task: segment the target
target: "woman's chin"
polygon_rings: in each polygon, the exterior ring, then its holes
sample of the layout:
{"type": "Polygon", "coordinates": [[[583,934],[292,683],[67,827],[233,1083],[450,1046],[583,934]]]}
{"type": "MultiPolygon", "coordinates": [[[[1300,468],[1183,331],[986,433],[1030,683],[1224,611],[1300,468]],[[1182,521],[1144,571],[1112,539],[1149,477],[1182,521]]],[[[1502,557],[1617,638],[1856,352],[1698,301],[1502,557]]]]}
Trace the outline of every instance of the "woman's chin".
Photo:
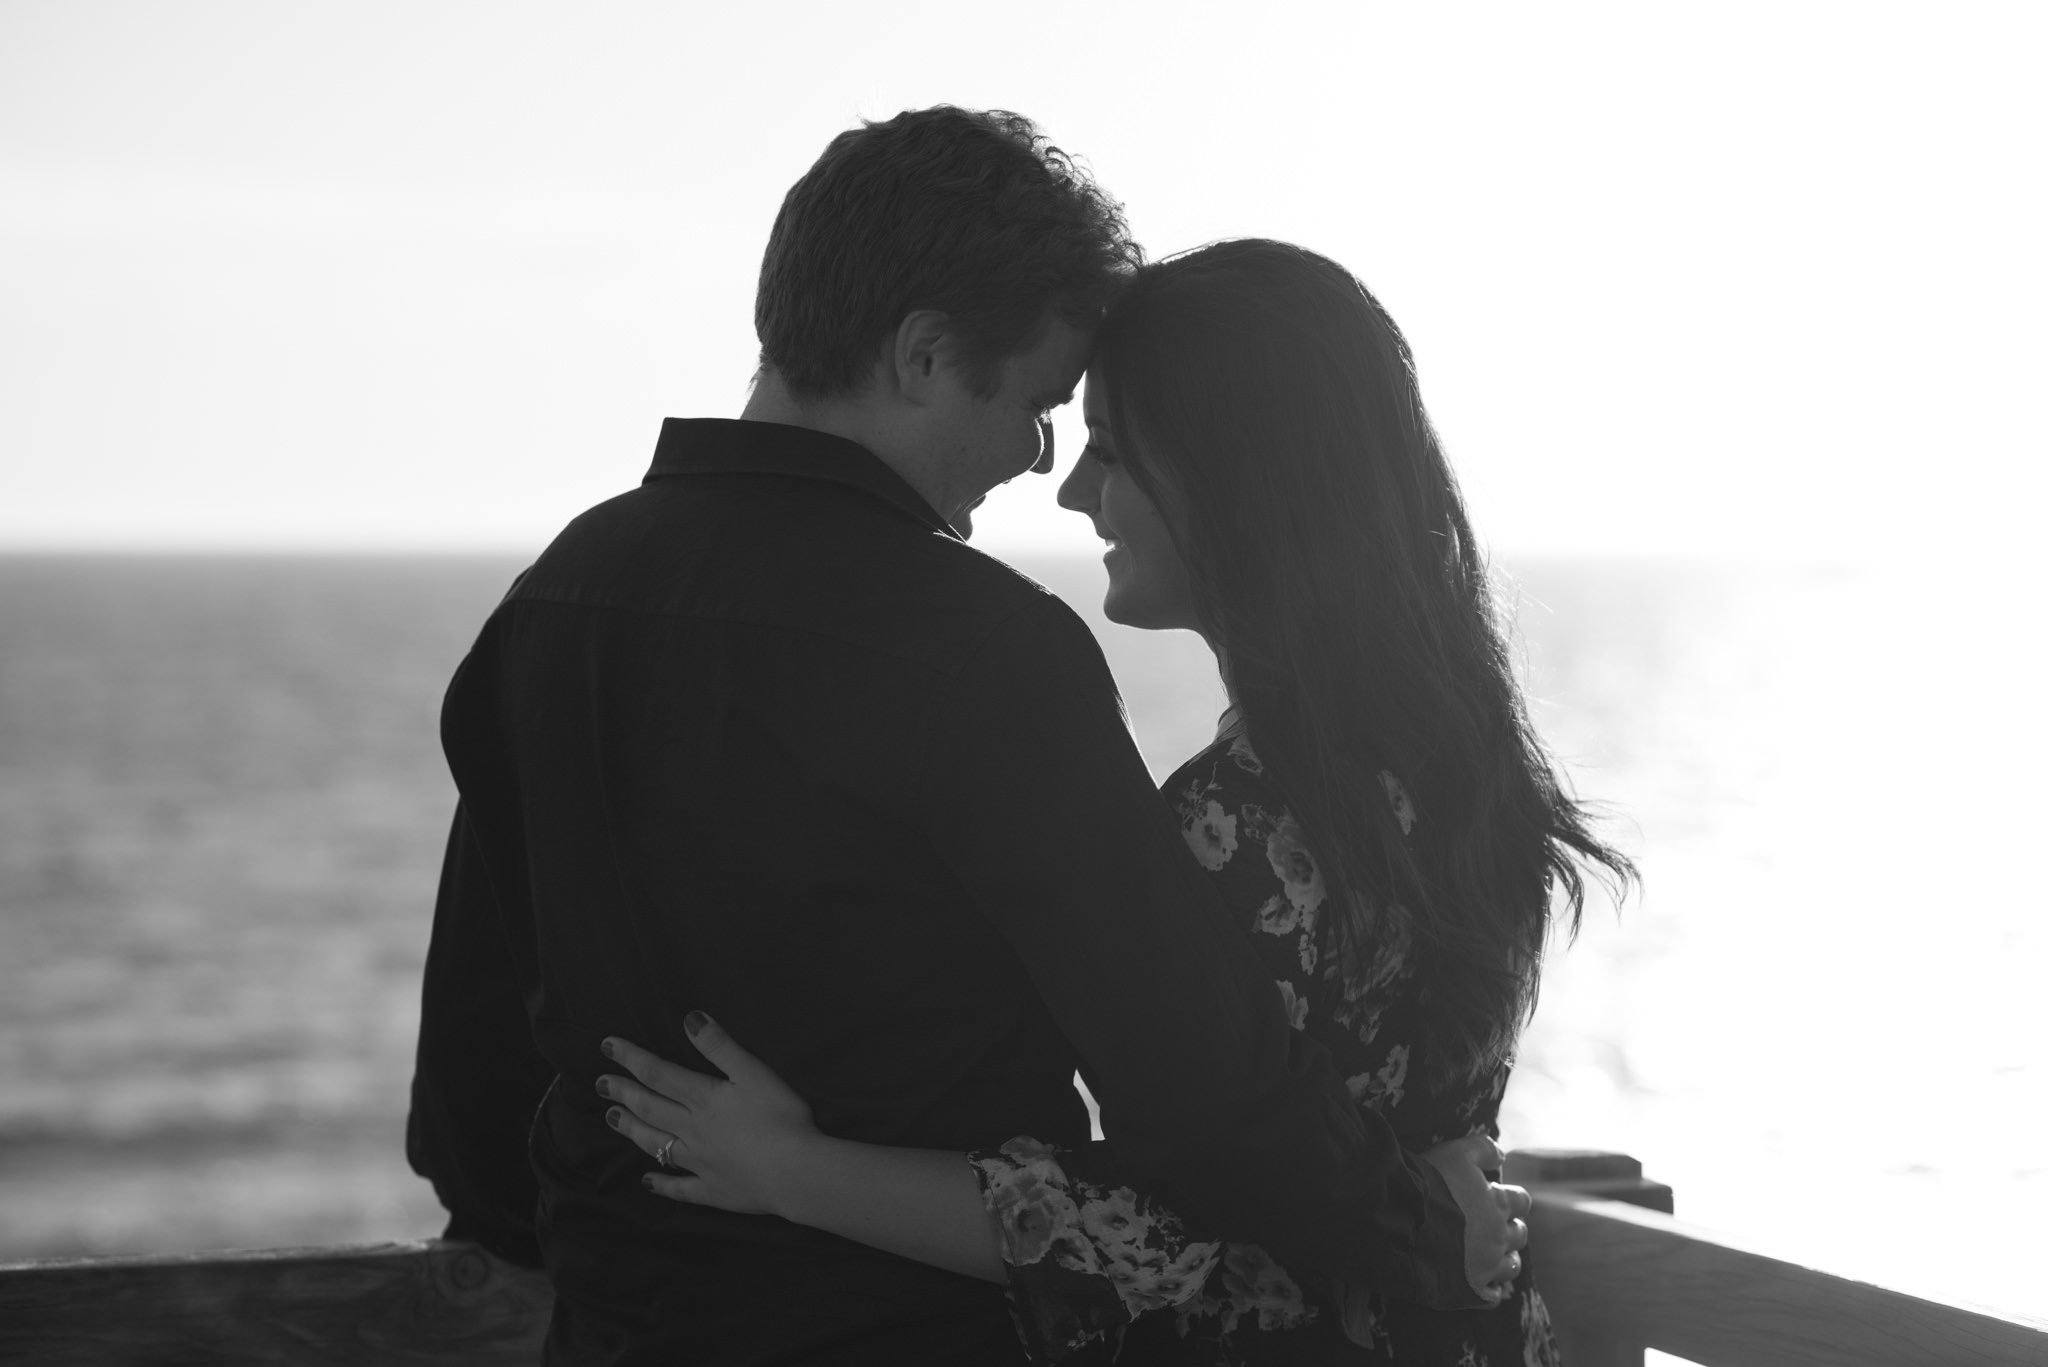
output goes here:
{"type": "Polygon", "coordinates": [[[1139,592],[1136,586],[1122,582],[1113,571],[1102,605],[1103,616],[1109,621],[1122,626],[1149,631],[1178,630],[1201,631],[1198,617],[1188,605],[1178,597],[1158,592],[1139,592]]]}
{"type": "Polygon", "coordinates": [[[1121,591],[1113,577],[1110,586],[1106,593],[1102,608],[1104,617],[1111,622],[1120,625],[1140,629],[1157,629],[1159,624],[1151,619],[1153,615],[1147,612],[1142,601],[1127,591],[1121,591]]]}

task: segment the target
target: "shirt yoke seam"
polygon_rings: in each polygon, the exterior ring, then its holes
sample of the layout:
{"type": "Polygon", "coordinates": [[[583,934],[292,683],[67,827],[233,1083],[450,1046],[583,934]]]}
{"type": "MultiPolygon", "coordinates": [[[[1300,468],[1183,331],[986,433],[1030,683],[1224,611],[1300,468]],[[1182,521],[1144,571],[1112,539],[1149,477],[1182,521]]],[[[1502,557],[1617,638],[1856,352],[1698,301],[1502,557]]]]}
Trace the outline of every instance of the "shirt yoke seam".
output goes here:
{"type": "Polygon", "coordinates": [[[956,678],[999,630],[1020,614],[1039,605],[1025,602],[988,625],[979,638],[964,646],[957,661],[949,665],[934,663],[930,658],[895,649],[871,640],[807,624],[693,609],[685,610],[655,609],[615,603],[599,603],[542,593],[530,593],[507,601],[507,607],[520,603],[542,603],[563,607],[673,621],[721,623],[810,636],[920,667],[943,678],[956,678]]]}

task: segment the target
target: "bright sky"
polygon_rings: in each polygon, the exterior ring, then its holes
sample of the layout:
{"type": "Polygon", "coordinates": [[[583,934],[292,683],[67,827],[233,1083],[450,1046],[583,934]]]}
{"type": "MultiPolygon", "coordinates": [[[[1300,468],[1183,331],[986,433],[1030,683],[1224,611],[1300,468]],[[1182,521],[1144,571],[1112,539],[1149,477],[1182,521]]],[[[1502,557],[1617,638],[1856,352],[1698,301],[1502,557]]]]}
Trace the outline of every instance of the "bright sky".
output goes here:
{"type": "MultiPolygon", "coordinates": [[[[130,3],[12,0],[0,7],[0,547],[535,549],[573,512],[638,481],[664,415],[735,415],[754,361],[750,291],[779,197],[834,133],[858,119],[940,101],[1020,109],[1091,162],[1155,255],[1230,234],[1288,237],[1340,259],[1376,289],[1416,344],[1426,397],[1495,550],[1943,554],[2031,536],[2044,496],[2048,188],[2048,11],[2037,5],[1165,3],[899,4],[130,3]]],[[[1024,479],[984,509],[978,540],[996,550],[1093,545],[1082,522],[1053,508],[1050,481],[1024,479]]],[[[1072,412],[1061,420],[1062,466],[1081,445],[1072,412]]]]}

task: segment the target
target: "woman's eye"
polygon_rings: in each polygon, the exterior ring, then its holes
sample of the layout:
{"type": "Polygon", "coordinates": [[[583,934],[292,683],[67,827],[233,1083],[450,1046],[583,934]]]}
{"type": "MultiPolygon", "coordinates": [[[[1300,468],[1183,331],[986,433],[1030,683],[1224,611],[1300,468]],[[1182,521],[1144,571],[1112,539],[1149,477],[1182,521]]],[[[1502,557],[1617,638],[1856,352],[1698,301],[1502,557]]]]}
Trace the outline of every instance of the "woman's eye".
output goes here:
{"type": "Polygon", "coordinates": [[[1090,443],[1083,448],[1083,455],[1094,459],[1100,465],[1107,466],[1116,464],[1116,459],[1113,453],[1106,448],[1094,443],[1090,443]]]}

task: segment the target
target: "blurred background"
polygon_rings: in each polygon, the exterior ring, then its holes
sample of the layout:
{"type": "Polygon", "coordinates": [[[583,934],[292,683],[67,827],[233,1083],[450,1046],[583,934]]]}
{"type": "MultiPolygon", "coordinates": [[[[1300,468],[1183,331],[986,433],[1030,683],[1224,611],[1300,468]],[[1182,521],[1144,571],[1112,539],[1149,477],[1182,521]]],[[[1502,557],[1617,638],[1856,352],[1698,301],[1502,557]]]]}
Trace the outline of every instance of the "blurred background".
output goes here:
{"type": "MultiPolygon", "coordinates": [[[[1507,1104],[1508,1143],[1625,1149],[1676,1189],[1680,1215],[1928,1294],[2044,1311],[2033,1249],[2048,1217],[2048,1029],[2043,1029],[2041,624],[2035,550],[2044,506],[2044,16],[2029,4],[1821,5],[894,5],[882,16],[835,6],[10,2],[0,6],[0,1257],[327,1242],[433,1233],[440,1212],[401,1154],[420,964],[452,795],[434,735],[440,689],[499,592],[569,515],[638,481],[664,415],[736,415],[753,367],[752,280],[779,197],[839,129],[937,101],[1028,112],[1118,195],[1154,256],[1232,234],[1289,237],[1350,265],[1406,328],[1431,406],[1514,607],[1538,724],[1648,880],[1639,902],[1593,906],[1575,947],[1559,945],[1507,1104]]],[[[1200,641],[1108,626],[1089,527],[1052,506],[1054,477],[1006,487],[978,516],[976,542],[1056,587],[1097,626],[1159,776],[1206,740],[1222,699],[1200,641]]],[[[1073,410],[1060,415],[1061,474],[1082,443],[1073,410]]]]}

